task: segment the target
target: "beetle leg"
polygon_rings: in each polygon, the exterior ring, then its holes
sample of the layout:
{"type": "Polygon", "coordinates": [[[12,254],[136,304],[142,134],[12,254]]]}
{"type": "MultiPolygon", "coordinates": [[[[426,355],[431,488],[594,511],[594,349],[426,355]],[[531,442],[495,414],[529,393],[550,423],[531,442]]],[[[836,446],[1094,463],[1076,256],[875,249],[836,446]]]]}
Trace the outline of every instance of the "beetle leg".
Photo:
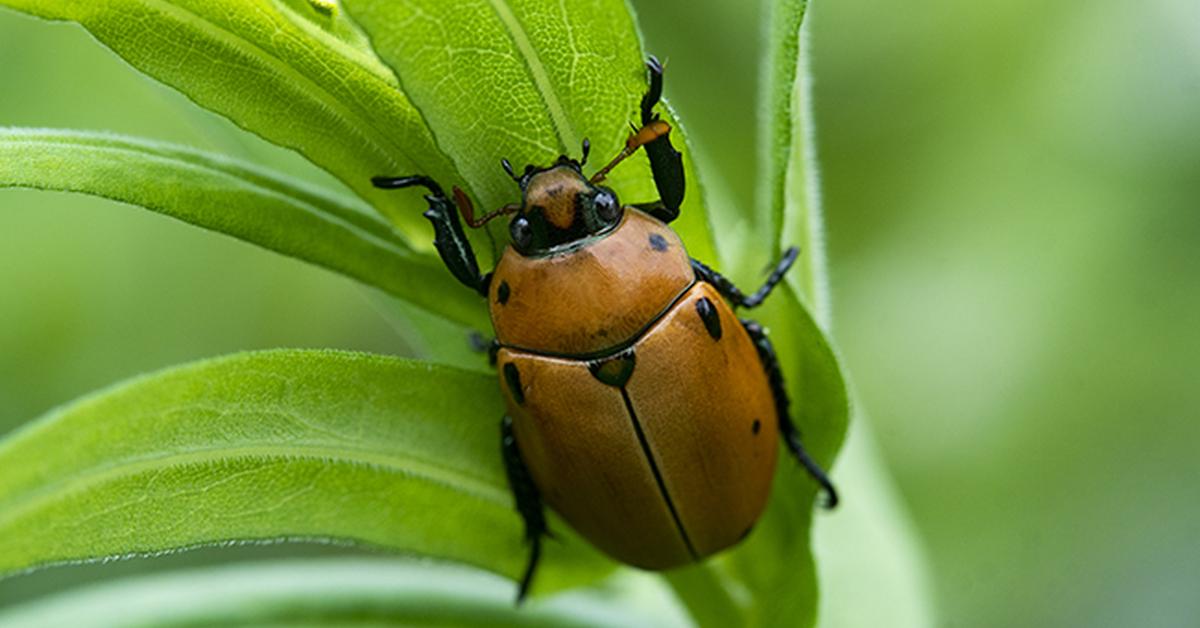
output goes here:
{"type": "Polygon", "coordinates": [[[685,192],[685,178],[681,155],[672,145],[669,138],[671,126],[652,110],[661,98],[663,82],[663,66],[651,55],[646,64],[649,71],[650,83],[647,93],[642,98],[640,108],[642,127],[633,126],[633,132],[627,140],[625,148],[607,164],[591,177],[590,182],[596,184],[604,180],[610,170],[644,146],[649,159],[653,176],[660,198],[658,202],[640,207],[666,224],[678,217],[680,208],[685,192]]]}
{"type": "Polygon", "coordinates": [[[486,276],[481,275],[473,249],[463,230],[459,217],[459,211],[473,216],[473,210],[467,197],[460,193],[455,193],[455,200],[451,201],[433,179],[422,175],[402,177],[376,177],[372,179],[374,186],[385,189],[392,189],[419,186],[425,187],[430,193],[425,196],[429,206],[423,215],[432,223],[435,233],[434,244],[442,260],[454,276],[463,284],[485,296],[490,282],[490,273],[486,276]]]}
{"type": "MultiPolygon", "coordinates": [[[[644,145],[649,160],[654,179],[661,201],[661,208],[649,212],[664,223],[669,223],[678,217],[680,208],[685,192],[685,178],[681,155],[670,143],[669,132],[644,145]]],[[[647,128],[659,119],[658,114],[651,111],[661,98],[663,83],[663,66],[655,57],[650,56],[646,64],[649,71],[650,85],[641,102],[641,124],[647,128]]]]}
{"type": "Polygon", "coordinates": [[[516,508],[525,523],[525,536],[531,547],[530,557],[518,589],[516,603],[520,604],[528,594],[540,556],[542,536],[548,536],[543,506],[540,494],[522,458],[514,435],[511,416],[504,416],[501,424],[502,454],[509,484],[516,502],[516,508]]]}
{"type": "Polygon", "coordinates": [[[679,213],[678,208],[670,209],[661,201],[650,203],[633,204],[632,206],[650,215],[664,223],[669,223],[675,219],[679,213]]]}
{"type": "Polygon", "coordinates": [[[484,335],[477,331],[471,331],[468,336],[468,340],[470,344],[472,351],[479,353],[487,353],[489,364],[494,367],[497,362],[498,353],[501,347],[501,345],[495,337],[488,339],[484,335]]]}
{"type": "Polygon", "coordinates": [[[797,258],[799,251],[798,247],[792,246],[787,249],[767,279],[761,287],[743,301],[742,306],[749,308],[754,308],[761,304],[792,266],[797,258]]]}
{"type": "Polygon", "coordinates": [[[758,307],[782,279],[795,262],[799,251],[797,247],[789,247],[762,286],[752,294],[747,296],[727,278],[696,259],[691,260],[692,266],[696,276],[699,280],[709,283],[736,306],[750,308],[758,307]]]}
{"type": "Polygon", "coordinates": [[[774,398],[779,422],[779,431],[790,451],[809,474],[821,487],[826,496],[823,506],[828,509],[835,508],[839,501],[838,493],[825,472],[808,454],[803,445],[799,431],[791,420],[789,408],[790,403],[777,357],[772,344],[761,325],[752,320],[742,319],[743,327],[751,337],[768,378],[774,398]]]}

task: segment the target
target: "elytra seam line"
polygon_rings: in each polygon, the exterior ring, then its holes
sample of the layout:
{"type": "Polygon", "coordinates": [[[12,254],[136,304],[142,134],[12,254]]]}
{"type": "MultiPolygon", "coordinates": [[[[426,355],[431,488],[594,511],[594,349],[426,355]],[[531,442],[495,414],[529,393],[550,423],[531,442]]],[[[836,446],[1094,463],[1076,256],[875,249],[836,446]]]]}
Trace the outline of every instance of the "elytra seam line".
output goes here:
{"type": "Polygon", "coordinates": [[[694,561],[698,562],[699,558],[681,521],[674,504],[668,492],[655,459],[651,451],[642,428],[634,410],[632,402],[626,389],[623,385],[620,389],[629,416],[644,454],[656,481],[661,494],[668,507],[669,511],[690,555],[694,561]]]}

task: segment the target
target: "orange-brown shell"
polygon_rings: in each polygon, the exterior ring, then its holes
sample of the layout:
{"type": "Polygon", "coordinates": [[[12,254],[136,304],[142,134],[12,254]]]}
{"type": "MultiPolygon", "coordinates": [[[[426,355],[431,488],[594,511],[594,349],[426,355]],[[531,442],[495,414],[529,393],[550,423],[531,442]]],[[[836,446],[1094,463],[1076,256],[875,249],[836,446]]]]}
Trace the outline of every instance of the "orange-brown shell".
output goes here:
{"type": "Polygon", "coordinates": [[[525,257],[510,247],[503,254],[493,274],[489,294],[491,317],[497,340],[504,346],[562,355],[585,355],[598,353],[631,340],[669,307],[695,279],[690,259],[679,237],[663,223],[633,208],[626,208],[622,222],[611,232],[564,251],[540,257],[525,257]]]}
{"type": "Polygon", "coordinates": [[[541,356],[506,348],[498,353],[498,368],[517,371],[514,378],[500,378],[519,448],[545,502],[592,543],[618,561],[648,569],[666,569],[697,560],[735,544],[748,533],[766,504],[777,456],[777,419],[768,380],[752,343],[736,317],[710,284],[698,283],[632,345],[632,374],[625,352],[591,361],[541,356]],[[707,298],[720,320],[719,338],[708,330],[696,304],[707,298]]]}

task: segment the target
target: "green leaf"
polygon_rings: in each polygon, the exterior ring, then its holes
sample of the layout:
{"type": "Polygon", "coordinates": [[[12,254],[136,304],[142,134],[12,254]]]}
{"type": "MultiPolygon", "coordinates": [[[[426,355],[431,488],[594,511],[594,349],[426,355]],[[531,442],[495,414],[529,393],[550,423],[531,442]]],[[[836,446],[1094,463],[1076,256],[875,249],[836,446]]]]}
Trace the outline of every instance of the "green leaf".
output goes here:
{"type": "Polygon", "coordinates": [[[390,193],[373,188],[370,176],[422,172],[450,183],[463,183],[452,163],[437,146],[419,111],[405,97],[391,72],[378,61],[363,38],[339,10],[321,14],[304,0],[250,2],[231,0],[0,0],[0,4],[46,19],[75,21],[140,71],[179,90],[196,102],[270,141],[294,149],[333,174],[409,234],[427,241],[428,227],[419,214],[424,204],[420,196],[390,193]]]}
{"type": "MultiPolygon", "coordinates": [[[[496,379],[488,375],[394,358],[327,351],[278,351],[238,355],[190,365],[132,381],[60,409],[4,439],[0,450],[0,574],[50,564],[238,541],[307,539],[356,544],[468,563],[512,577],[522,570],[528,552],[500,464],[498,424],[503,411],[496,379]]],[[[538,587],[543,591],[591,581],[609,571],[612,565],[559,524],[560,542],[548,544],[538,587]]]]}
{"type": "Polygon", "coordinates": [[[794,143],[810,141],[799,122],[800,107],[794,98],[799,81],[800,29],[806,12],[807,0],[778,0],[763,3],[764,32],[768,36],[760,70],[759,123],[758,139],[759,159],[759,177],[756,201],[758,231],[771,246],[765,250],[768,260],[779,256],[778,235],[781,231],[787,205],[786,180],[794,143]]]}
{"type": "Polygon", "coordinates": [[[832,628],[870,628],[887,625],[891,628],[923,628],[939,625],[931,600],[930,576],[925,563],[920,539],[893,480],[889,477],[880,451],[871,432],[870,422],[857,403],[848,438],[839,456],[837,475],[839,486],[847,498],[836,511],[816,518],[813,533],[814,549],[821,558],[818,567],[821,591],[818,626],[832,628]],[[864,603],[864,591],[870,591],[870,603],[864,603]]]}
{"type": "MultiPolygon", "coordinates": [[[[406,94],[425,115],[443,150],[454,156],[460,172],[472,185],[475,201],[489,210],[517,200],[516,187],[499,166],[499,158],[507,158],[519,169],[526,164],[547,165],[562,154],[579,157],[581,141],[587,137],[592,145],[591,169],[597,170],[623,147],[647,84],[644,56],[633,20],[622,0],[565,0],[557,3],[538,0],[466,0],[451,3],[440,0],[346,0],[345,7],[369,35],[375,50],[395,71],[406,94]]],[[[702,195],[695,184],[687,194],[681,217],[675,224],[693,254],[706,260],[714,257],[702,195]]],[[[609,182],[626,203],[658,199],[645,158],[639,155],[614,170],[609,182]]],[[[671,136],[684,153],[690,178],[696,180],[681,128],[671,136]]]]}
{"type": "MultiPolygon", "coordinates": [[[[827,331],[833,326],[828,288],[823,220],[820,199],[820,185],[815,146],[811,87],[808,68],[807,46],[802,44],[797,47],[797,69],[791,96],[793,128],[791,144],[786,151],[786,169],[784,175],[784,209],[779,227],[779,250],[793,245],[801,247],[805,254],[798,259],[796,267],[788,276],[788,284],[813,311],[817,322],[827,331]]],[[[807,30],[802,30],[799,37],[802,42],[807,39],[807,30]]]]}
{"type": "Polygon", "coordinates": [[[294,179],[221,156],[170,145],[100,133],[0,128],[0,187],[21,187],[86,193],[136,205],[334,270],[463,323],[483,328],[486,323],[477,297],[468,291],[453,289],[444,268],[435,258],[413,252],[397,234],[359,202],[322,192],[294,179]]]}
{"type": "Polygon", "coordinates": [[[495,378],[496,370],[489,362],[486,344],[491,338],[490,325],[486,327],[469,328],[395,298],[376,292],[371,300],[377,311],[409,348],[406,356],[432,361],[436,363],[485,373],[495,378]]]}
{"type": "Polygon", "coordinates": [[[130,578],[55,595],[0,612],[0,624],[10,628],[65,626],[80,628],[219,626],[490,626],[604,627],[685,625],[683,618],[616,590],[591,590],[535,599],[519,608],[512,603],[512,584],[498,577],[461,567],[384,559],[342,558],[228,566],[130,578]]]}

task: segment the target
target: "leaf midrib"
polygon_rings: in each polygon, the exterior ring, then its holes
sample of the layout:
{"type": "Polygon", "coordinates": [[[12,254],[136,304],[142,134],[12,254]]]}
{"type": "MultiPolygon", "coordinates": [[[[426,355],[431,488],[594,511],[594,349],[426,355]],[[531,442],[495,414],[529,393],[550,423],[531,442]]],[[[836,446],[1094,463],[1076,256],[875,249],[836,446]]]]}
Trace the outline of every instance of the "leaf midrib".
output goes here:
{"type": "Polygon", "coordinates": [[[544,64],[538,56],[523,26],[512,11],[503,0],[487,0],[500,20],[507,28],[514,43],[521,54],[527,69],[546,106],[560,144],[560,148],[564,154],[574,145],[577,136],[551,82],[544,64]]]}
{"type": "Polygon", "coordinates": [[[0,513],[0,529],[40,506],[64,496],[85,491],[89,488],[150,471],[232,461],[291,460],[320,460],[343,464],[368,466],[389,473],[419,477],[451,489],[456,489],[484,500],[507,506],[510,500],[508,493],[501,487],[461,471],[410,455],[402,457],[361,448],[324,445],[273,445],[267,446],[250,446],[183,450],[164,455],[140,457],[115,464],[83,470],[73,476],[9,498],[0,513]]]}

